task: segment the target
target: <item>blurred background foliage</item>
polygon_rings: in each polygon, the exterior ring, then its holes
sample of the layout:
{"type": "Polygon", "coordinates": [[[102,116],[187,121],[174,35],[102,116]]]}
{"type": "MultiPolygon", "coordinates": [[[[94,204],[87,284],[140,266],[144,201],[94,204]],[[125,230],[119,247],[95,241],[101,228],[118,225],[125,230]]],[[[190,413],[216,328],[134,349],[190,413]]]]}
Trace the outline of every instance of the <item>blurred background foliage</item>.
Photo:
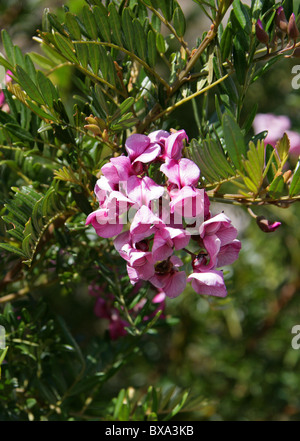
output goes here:
{"type": "MultiPolygon", "coordinates": [[[[178,320],[171,326],[162,325],[158,334],[145,337],[139,351],[125,366],[114,356],[121,341],[113,342],[103,336],[103,321],[93,314],[94,301],[79,273],[84,271],[84,255],[77,256],[75,250],[66,244],[65,250],[70,253],[67,259],[62,255],[61,280],[43,292],[31,293],[28,299],[17,300],[7,305],[4,314],[6,327],[19,330],[14,334],[16,342],[13,379],[6,377],[6,367],[3,363],[0,385],[0,420],[13,419],[34,419],[38,411],[39,400],[43,398],[53,404],[48,409],[47,418],[76,418],[76,415],[61,415],[55,404],[58,397],[51,397],[51,381],[75,364],[80,376],[83,361],[81,351],[89,353],[90,372],[96,366],[115,365],[115,375],[103,382],[100,395],[88,406],[91,417],[103,406],[109,406],[113,398],[126,389],[128,394],[140,391],[141,396],[151,387],[178,387],[192,390],[193,396],[202,398],[202,405],[193,407],[193,403],[173,419],[181,420],[300,420],[300,352],[291,347],[291,328],[300,322],[300,205],[296,203],[287,210],[276,207],[258,209],[256,213],[282,222],[281,227],[272,234],[264,234],[243,208],[231,206],[222,206],[238,229],[242,247],[239,259],[232,267],[228,285],[229,295],[225,301],[216,301],[198,296],[189,291],[176,299],[167,301],[167,314],[178,320]],[[43,342],[43,356],[35,352],[36,342],[43,342]],[[75,353],[73,335],[81,349],[75,353]],[[26,378],[30,366],[34,377],[26,378]],[[43,363],[43,374],[39,374],[38,365],[43,363]],[[41,396],[35,395],[37,381],[41,396]],[[21,342],[25,334],[29,343],[21,342]],[[73,279],[68,279],[70,266],[73,279]]],[[[244,110],[246,115],[256,103],[260,112],[270,112],[289,116],[293,124],[293,130],[300,132],[300,90],[292,90],[292,66],[299,63],[297,59],[283,59],[250,88],[244,110]]],[[[32,0],[0,1],[0,27],[8,30],[14,42],[24,50],[37,49],[31,37],[40,26],[43,8],[50,7],[59,16],[60,1],[32,0]]],[[[198,135],[192,105],[186,104],[172,114],[172,118],[192,137],[198,135]]],[[[194,3],[190,0],[180,0],[180,4],[187,13],[189,38],[194,39],[202,25],[204,29],[207,21],[204,15],[195,16],[194,3]]],[[[54,72],[67,100],[76,91],[76,87],[72,82],[72,70],[68,68],[54,72]]],[[[74,13],[82,7],[82,0],[71,0],[66,3],[74,13]]],[[[79,398],[75,378],[73,390],[69,390],[68,403],[79,398]]],[[[85,387],[93,389],[95,384],[87,379],[85,387]]],[[[128,339],[128,354],[132,350],[128,339]]]]}

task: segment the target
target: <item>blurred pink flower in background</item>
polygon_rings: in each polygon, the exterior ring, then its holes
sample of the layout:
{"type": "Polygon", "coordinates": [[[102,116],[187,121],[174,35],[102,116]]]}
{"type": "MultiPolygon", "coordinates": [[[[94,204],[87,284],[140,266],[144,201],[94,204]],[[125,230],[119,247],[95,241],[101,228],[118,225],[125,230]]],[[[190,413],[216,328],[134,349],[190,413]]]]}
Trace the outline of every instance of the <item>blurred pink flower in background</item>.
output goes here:
{"type": "Polygon", "coordinates": [[[290,142],[290,148],[289,153],[293,156],[300,156],[300,134],[294,131],[290,131],[291,125],[291,121],[287,116],[281,115],[278,116],[273,114],[268,113],[264,114],[260,113],[256,115],[253,124],[255,135],[264,131],[269,131],[265,139],[265,143],[267,143],[271,145],[275,148],[277,141],[286,133],[289,138],[290,142]]]}
{"type": "MultiPolygon", "coordinates": [[[[127,335],[126,327],[131,326],[128,322],[122,318],[120,313],[115,304],[115,297],[112,293],[108,292],[106,284],[102,285],[97,284],[94,280],[89,284],[88,289],[89,295],[95,298],[94,309],[94,314],[99,318],[108,320],[107,328],[109,335],[112,340],[116,340],[121,337],[127,335]]],[[[147,321],[155,317],[158,312],[162,311],[160,318],[165,319],[166,317],[164,313],[165,309],[165,301],[166,297],[165,293],[159,290],[154,295],[151,301],[155,308],[149,315],[143,316],[143,321],[147,321]]],[[[135,318],[142,309],[146,302],[146,298],[142,298],[133,308],[128,311],[135,318]]],[[[141,286],[140,282],[138,282],[135,289],[131,293],[136,294],[139,290],[141,286]]]]}
{"type": "MultiPolygon", "coordinates": [[[[5,101],[5,96],[3,90],[0,89],[0,109],[5,112],[9,112],[9,108],[7,103],[5,101]]],[[[5,85],[10,82],[12,81],[12,79],[10,75],[12,74],[12,72],[8,70],[9,71],[6,71],[5,77],[4,81],[5,85]]]]}

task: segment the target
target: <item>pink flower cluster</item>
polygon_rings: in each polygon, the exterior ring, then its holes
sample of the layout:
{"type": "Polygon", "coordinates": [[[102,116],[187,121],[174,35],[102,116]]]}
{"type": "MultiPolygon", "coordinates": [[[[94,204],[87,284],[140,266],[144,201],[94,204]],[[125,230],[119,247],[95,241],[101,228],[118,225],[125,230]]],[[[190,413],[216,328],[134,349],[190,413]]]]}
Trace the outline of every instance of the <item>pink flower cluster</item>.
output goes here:
{"type": "Polygon", "coordinates": [[[224,297],[227,293],[222,272],[218,268],[232,263],[237,259],[241,246],[237,238],[237,232],[226,215],[222,213],[212,217],[209,208],[209,200],[204,190],[198,187],[200,170],[194,162],[182,156],[184,142],[189,140],[183,129],[173,133],[160,130],[147,135],[135,134],[128,137],[125,146],[127,155],[111,158],[110,162],[101,167],[102,175],[95,185],[95,194],[99,202],[99,209],[93,212],[87,217],[86,224],[91,224],[99,236],[104,238],[115,237],[114,246],[126,263],[129,277],[132,284],[136,284],[140,280],[148,281],[161,293],[173,298],[181,294],[189,281],[196,293],[224,297]],[[187,264],[174,252],[187,253],[192,257],[190,270],[191,274],[187,276],[187,264]],[[187,249],[191,241],[197,249],[196,253],[187,249]],[[125,224],[129,226],[123,231],[125,224]]]}

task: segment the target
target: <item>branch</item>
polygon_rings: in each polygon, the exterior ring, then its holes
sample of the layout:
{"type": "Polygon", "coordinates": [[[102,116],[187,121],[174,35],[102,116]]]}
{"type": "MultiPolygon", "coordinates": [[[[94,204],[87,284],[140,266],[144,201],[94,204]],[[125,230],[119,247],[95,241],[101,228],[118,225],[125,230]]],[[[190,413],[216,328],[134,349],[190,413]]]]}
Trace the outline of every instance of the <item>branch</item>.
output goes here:
{"type": "Polygon", "coordinates": [[[156,115],[155,119],[159,119],[160,118],[166,114],[171,112],[181,105],[206,92],[229,77],[230,73],[226,74],[226,75],[200,90],[177,102],[163,111],[156,115]]]}

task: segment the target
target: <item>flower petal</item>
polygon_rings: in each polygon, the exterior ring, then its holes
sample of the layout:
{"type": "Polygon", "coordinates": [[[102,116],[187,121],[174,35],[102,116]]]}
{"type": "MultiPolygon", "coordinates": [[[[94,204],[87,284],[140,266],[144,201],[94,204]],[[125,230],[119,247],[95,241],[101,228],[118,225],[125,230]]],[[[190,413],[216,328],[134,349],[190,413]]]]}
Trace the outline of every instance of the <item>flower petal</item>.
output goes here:
{"type": "Polygon", "coordinates": [[[188,277],[187,281],[192,283],[192,287],[198,294],[209,295],[220,297],[226,297],[227,293],[226,287],[224,282],[223,273],[220,271],[208,271],[210,272],[193,273],[188,277]]]}
{"type": "Polygon", "coordinates": [[[125,144],[125,148],[131,161],[133,161],[144,152],[149,145],[150,144],[150,140],[148,136],[141,134],[134,134],[130,136],[126,140],[125,144]]]}

